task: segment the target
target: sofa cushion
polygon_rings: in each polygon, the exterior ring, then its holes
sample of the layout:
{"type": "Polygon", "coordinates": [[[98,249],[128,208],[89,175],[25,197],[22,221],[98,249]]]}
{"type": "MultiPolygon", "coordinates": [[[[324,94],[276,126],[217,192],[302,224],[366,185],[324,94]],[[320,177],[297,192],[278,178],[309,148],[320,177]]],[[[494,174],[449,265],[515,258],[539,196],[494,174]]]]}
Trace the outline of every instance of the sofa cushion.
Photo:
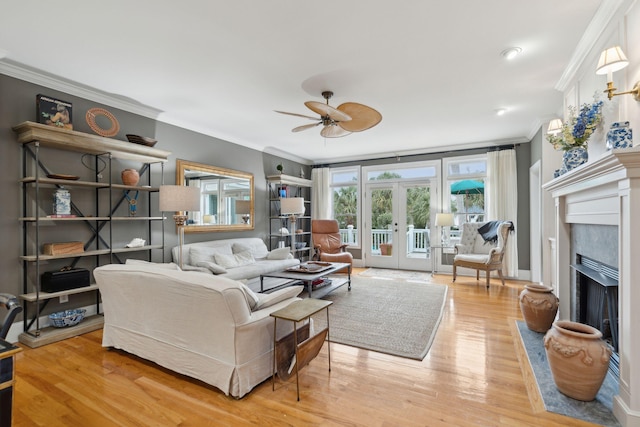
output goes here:
{"type": "Polygon", "coordinates": [[[235,254],[248,251],[252,251],[252,249],[249,245],[241,243],[232,243],[232,253],[235,254]]]}
{"type": "Polygon", "coordinates": [[[213,273],[214,274],[223,274],[227,273],[227,270],[223,267],[213,262],[205,261],[201,261],[196,264],[197,267],[201,267],[205,268],[209,272],[213,273]]]}
{"type": "Polygon", "coordinates": [[[229,255],[220,253],[218,254],[214,254],[215,263],[221,266],[226,269],[234,268],[252,264],[255,263],[255,259],[251,253],[251,251],[246,251],[233,254],[229,255]]]}
{"type": "Polygon", "coordinates": [[[304,290],[304,286],[300,285],[295,286],[287,287],[268,294],[257,294],[259,300],[254,310],[259,310],[273,305],[290,298],[296,297],[298,295],[304,290]]]}
{"type": "Polygon", "coordinates": [[[290,252],[290,247],[285,247],[281,248],[278,248],[273,250],[269,252],[267,256],[267,260],[283,260],[289,258],[290,252]]]}
{"type": "Polygon", "coordinates": [[[127,259],[125,264],[130,265],[146,265],[162,269],[176,270],[180,270],[180,268],[177,264],[173,263],[156,263],[143,260],[133,259],[127,259]]]}
{"type": "Polygon", "coordinates": [[[231,255],[233,254],[232,249],[230,244],[225,244],[227,245],[223,245],[212,247],[194,247],[190,248],[189,252],[190,260],[189,264],[196,265],[200,262],[214,262],[214,254],[224,254],[231,255]]]}
{"type": "Polygon", "coordinates": [[[299,264],[299,260],[292,258],[288,258],[284,260],[256,260],[255,263],[236,268],[229,268],[224,276],[225,277],[236,280],[258,278],[261,274],[265,274],[285,269],[299,264]]]}

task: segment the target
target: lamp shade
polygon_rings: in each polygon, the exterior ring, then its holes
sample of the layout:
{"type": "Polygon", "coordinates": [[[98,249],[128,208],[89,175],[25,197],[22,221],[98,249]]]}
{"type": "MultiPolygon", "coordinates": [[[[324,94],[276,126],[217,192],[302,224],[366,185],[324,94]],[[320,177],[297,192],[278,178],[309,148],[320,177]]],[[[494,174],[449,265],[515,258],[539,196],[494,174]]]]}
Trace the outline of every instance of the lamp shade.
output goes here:
{"type": "Polygon", "coordinates": [[[236,210],[236,214],[241,215],[246,215],[250,214],[250,200],[236,200],[235,205],[236,210]]]}
{"type": "Polygon", "coordinates": [[[159,187],[159,208],[161,212],[192,211],[200,211],[200,188],[174,185],[164,185],[159,187]]]}
{"type": "Polygon", "coordinates": [[[281,215],[301,215],[305,213],[304,199],[302,198],[292,197],[294,198],[281,198],[281,215]]]}
{"type": "Polygon", "coordinates": [[[619,45],[608,49],[607,49],[601,53],[596,70],[596,74],[601,75],[612,73],[622,69],[628,65],[628,60],[619,45]]]}
{"type": "Polygon", "coordinates": [[[438,213],[436,214],[435,225],[437,226],[441,226],[441,227],[454,225],[454,215],[451,213],[438,213]]]}
{"type": "Polygon", "coordinates": [[[561,132],[563,127],[563,123],[561,119],[554,119],[550,121],[547,131],[548,134],[557,134],[561,132]]]}

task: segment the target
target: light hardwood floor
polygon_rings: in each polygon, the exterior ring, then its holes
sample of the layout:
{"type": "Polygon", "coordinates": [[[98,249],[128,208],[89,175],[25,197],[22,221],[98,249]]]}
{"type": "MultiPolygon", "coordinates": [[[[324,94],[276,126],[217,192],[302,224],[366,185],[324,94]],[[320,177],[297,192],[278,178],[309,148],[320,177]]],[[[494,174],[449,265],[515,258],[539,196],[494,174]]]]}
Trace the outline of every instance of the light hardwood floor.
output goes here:
{"type": "Polygon", "coordinates": [[[515,319],[522,319],[517,296],[527,282],[508,281],[504,287],[495,279],[488,290],[473,278],[462,276],[452,285],[450,275],[437,275],[435,281],[449,288],[444,315],[429,353],[423,361],[415,361],[331,343],[332,372],[328,372],[326,344],[317,358],[300,372],[300,402],[296,401],[295,376],[286,383],[278,383],[274,392],[270,381],[264,382],[240,400],[228,397],[214,388],[197,381],[178,375],[138,358],[116,350],[106,350],[101,347],[101,330],[35,349],[26,348],[17,357],[17,383],[14,396],[14,426],[288,426],[588,426],[592,424],[544,411],[534,393],[530,394],[532,381],[518,359],[523,356],[516,343],[514,325],[515,319]]]}

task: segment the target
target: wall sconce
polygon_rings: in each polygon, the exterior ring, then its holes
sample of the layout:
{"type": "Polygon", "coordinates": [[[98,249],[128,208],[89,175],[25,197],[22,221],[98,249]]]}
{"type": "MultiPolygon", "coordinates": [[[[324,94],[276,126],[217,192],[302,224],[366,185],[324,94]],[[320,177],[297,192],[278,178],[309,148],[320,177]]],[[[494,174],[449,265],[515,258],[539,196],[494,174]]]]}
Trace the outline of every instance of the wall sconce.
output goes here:
{"type": "Polygon", "coordinates": [[[548,125],[547,134],[555,135],[561,132],[562,132],[563,127],[563,123],[561,119],[552,119],[548,125]]]}
{"type": "Polygon", "coordinates": [[[602,52],[596,69],[596,74],[601,75],[607,74],[607,89],[603,92],[607,93],[608,99],[610,100],[615,96],[627,94],[633,94],[635,100],[640,102],[640,81],[636,83],[632,90],[624,92],[614,93],[618,89],[613,86],[613,80],[612,76],[613,72],[623,69],[628,65],[628,60],[619,45],[614,47],[609,48],[602,52]]]}

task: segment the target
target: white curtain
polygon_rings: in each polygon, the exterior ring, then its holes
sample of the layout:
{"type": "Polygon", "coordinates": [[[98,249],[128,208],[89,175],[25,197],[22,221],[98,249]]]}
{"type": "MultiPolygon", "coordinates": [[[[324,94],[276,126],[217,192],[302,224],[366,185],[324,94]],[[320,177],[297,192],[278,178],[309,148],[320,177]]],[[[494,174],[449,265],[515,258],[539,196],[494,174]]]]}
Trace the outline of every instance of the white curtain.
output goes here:
{"type": "Polygon", "coordinates": [[[312,183],[312,211],[311,213],[312,219],[331,219],[330,212],[330,200],[331,195],[330,186],[330,177],[329,168],[314,168],[311,175],[312,183]]]}
{"type": "Polygon", "coordinates": [[[517,170],[515,149],[488,152],[486,189],[485,193],[487,208],[487,215],[489,220],[509,220],[513,222],[516,231],[509,235],[504,258],[504,267],[503,272],[507,277],[518,278],[518,272],[517,234],[518,228],[517,221],[517,170]]]}

